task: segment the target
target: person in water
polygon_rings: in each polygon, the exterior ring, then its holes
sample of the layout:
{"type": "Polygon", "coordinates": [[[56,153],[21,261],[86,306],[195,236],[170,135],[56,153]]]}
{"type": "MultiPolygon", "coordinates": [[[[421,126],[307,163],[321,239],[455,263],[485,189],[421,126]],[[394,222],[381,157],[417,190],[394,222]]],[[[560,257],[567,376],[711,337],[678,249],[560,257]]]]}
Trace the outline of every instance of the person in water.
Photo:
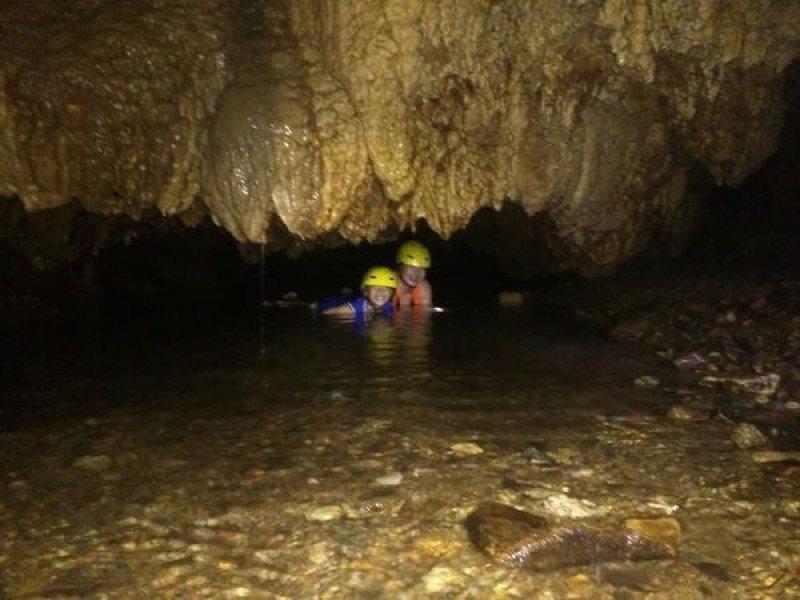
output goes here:
{"type": "Polygon", "coordinates": [[[392,298],[398,284],[398,276],[391,268],[377,266],[368,270],[363,278],[361,287],[363,295],[354,300],[321,309],[322,314],[333,315],[352,315],[357,319],[363,319],[377,314],[386,315],[391,314],[393,309],[392,298]]]}
{"type": "Polygon", "coordinates": [[[432,291],[430,284],[426,279],[426,274],[431,265],[431,258],[430,253],[426,247],[417,241],[410,241],[403,244],[399,249],[396,257],[399,279],[394,296],[395,309],[408,306],[431,307],[433,302],[432,291]]]}

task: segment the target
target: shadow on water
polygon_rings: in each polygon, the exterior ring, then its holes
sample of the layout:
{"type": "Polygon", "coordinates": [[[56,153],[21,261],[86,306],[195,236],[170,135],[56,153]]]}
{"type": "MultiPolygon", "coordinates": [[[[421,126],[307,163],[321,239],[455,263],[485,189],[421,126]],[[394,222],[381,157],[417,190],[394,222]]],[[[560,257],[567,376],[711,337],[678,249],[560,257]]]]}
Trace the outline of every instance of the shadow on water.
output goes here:
{"type": "Polygon", "coordinates": [[[630,348],[611,342],[584,325],[536,308],[512,311],[483,307],[457,309],[441,314],[409,313],[364,324],[320,318],[308,309],[240,312],[220,309],[121,315],[108,313],[91,320],[71,322],[17,336],[17,343],[8,353],[2,420],[4,429],[32,426],[66,418],[83,418],[111,412],[173,411],[226,413],[340,397],[363,403],[424,404],[435,407],[502,411],[507,406],[529,403],[540,409],[564,410],[568,407],[597,405],[597,411],[620,410],[631,389],[630,380],[637,374],[657,368],[630,348]]]}

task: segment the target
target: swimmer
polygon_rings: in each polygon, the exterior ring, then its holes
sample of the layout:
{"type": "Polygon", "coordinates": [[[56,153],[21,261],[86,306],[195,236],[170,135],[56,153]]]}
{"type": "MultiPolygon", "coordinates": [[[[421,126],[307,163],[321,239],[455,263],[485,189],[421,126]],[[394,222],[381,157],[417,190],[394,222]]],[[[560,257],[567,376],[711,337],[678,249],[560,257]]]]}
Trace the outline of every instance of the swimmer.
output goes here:
{"type": "Polygon", "coordinates": [[[395,308],[414,306],[430,308],[433,302],[432,291],[430,284],[426,279],[426,274],[431,265],[431,254],[425,246],[415,241],[409,241],[402,245],[398,251],[396,259],[399,277],[394,297],[395,308]]]}
{"type": "Polygon", "coordinates": [[[377,266],[367,271],[363,278],[361,287],[363,296],[348,302],[342,302],[330,307],[321,309],[322,314],[329,315],[351,315],[358,319],[367,318],[377,314],[382,315],[391,315],[393,308],[391,300],[398,284],[398,276],[391,268],[377,266]]]}

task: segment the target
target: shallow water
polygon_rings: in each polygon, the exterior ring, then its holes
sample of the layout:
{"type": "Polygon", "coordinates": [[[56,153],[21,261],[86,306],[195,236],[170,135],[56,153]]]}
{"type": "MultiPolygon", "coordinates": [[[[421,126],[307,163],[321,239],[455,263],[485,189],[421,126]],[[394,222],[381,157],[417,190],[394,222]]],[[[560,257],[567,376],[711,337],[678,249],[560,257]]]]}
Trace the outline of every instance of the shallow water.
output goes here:
{"type": "Polygon", "coordinates": [[[719,419],[696,423],[675,423],[662,417],[687,382],[634,346],[618,344],[581,325],[536,312],[456,309],[447,313],[374,322],[365,327],[319,319],[304,310],[277,311],[263,315],[197,312],[191,319],[166,315],[130,318],[122,328],[118,316],[20,335],[6,362],[0,440],[0,585],[11,598],[108,597],[409,597],[638,597],[788,597],[799,592],[798,475],[789,468],[757,466],[730,442],[731,424],[719,419]],[[462,520],[479,502],[495,499],[560,521],[549,498],[584,501],[582,520],[614,525],[629,517],[673,515],[683,528],[677,559],[624,565],[597,565],[533,574],[496,565],[469,544],[462,520]],[[658,388],[634,387],[633,379],[648,374],[662,380],[658,388]],[[531,464],[531,446],[548,453],[553,464],[531,464]]]}

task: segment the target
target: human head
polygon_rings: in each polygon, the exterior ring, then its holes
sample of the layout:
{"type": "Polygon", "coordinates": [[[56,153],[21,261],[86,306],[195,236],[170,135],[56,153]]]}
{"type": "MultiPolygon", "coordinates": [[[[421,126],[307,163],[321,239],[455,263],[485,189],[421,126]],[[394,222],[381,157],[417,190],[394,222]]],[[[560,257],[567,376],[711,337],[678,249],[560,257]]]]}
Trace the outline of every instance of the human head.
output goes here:
{"type": "Polygon", "coordinates": [[[406,284],[412,287],[416,286],[419,282],[424,280],[426,276],[426,271],[431,265],[431,260],[430,253],[426,247],[418,242],[412,240],[403,244],[399,249],[397,253],[396,260],[400,277],[406,284]]]}
{"type": "Polygon", "coordinates": [[[378,308],[389,302],[397,286],[397,275],[393,270],[386,267],[377,266],[370,269],[366,272],[362,280],[362,292],[373,307],[378,308]]]}

